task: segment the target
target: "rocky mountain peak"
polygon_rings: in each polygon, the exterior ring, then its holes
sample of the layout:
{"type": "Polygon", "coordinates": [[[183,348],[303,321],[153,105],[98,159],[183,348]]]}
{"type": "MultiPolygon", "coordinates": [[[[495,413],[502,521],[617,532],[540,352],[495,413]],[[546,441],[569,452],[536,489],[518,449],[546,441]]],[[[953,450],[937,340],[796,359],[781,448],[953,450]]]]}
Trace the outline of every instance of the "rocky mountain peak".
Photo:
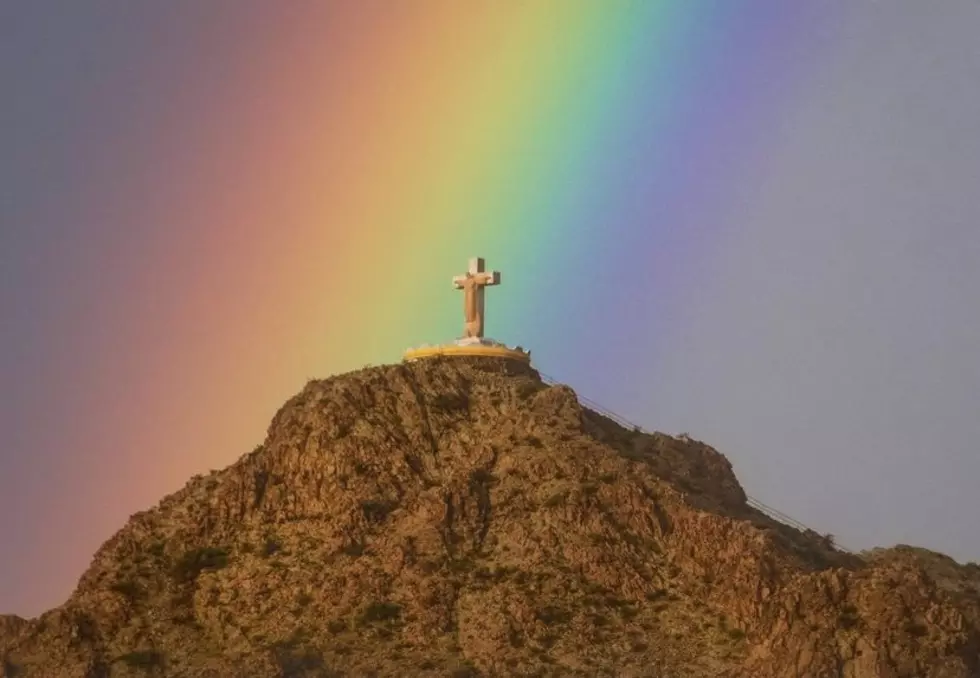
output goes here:
{"type": "Polygon", "coordinates": [[[66,604],[31,621],[0,616],[0,676],[54,678],[162,675],[195,678],[282,676],[645,676],[969,678],[980,675],[980,568],[908,546],[856,556],[839,551],[827,540],[779,523],[751,508],[727,458],[701,442],[629,430],[582,406],[570,387],[546,385],[532,367],[502,360],[451,358],[372,368],[309,383],[274,416],[263,444],[224,470],[196,478],[150,510],[137,514],[99,550],[66,604]]]}

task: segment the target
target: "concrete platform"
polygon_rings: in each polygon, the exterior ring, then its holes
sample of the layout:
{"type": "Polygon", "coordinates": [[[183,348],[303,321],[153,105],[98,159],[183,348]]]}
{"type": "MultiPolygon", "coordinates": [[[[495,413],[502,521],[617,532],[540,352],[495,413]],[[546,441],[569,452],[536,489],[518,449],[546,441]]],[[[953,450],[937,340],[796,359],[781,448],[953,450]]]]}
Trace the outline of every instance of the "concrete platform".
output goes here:
{"type": "Polygon", "coordinates": [[[433,346],[424,346],[407,350],[403,358],[406,362],[440,356],[481,357],[500,358],[530,363],[530,352],[524,350],[520,347],[511,348],[502,343],[486,339],[463,339],[452,343],[433,346]]]}

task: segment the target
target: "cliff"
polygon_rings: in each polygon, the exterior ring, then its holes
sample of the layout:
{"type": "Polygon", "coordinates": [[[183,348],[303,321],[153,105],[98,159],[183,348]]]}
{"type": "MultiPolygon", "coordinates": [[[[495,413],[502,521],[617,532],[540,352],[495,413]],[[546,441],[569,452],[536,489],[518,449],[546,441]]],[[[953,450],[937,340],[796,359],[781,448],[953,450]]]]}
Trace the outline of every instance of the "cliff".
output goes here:
{"type": "Polygon", "coordinates": [[[0,676],[10,678],[361,676],[611,676],[770,678],[967,678],[980,676],[980,570],[930,552],[903,546],[857,557],[837,551],[826,540],[788,528],[751,509],[726,457],[701,442],[628,430],[581,406],[569,387],[545,385],[531,368],[490,361],[450,359],[372,368],[308,384],[275,415],[263,444],[225,470],[196,478],[152,509],[136,515],[99,550],[67,603],[31,621],[0,616],[0,676]]]}

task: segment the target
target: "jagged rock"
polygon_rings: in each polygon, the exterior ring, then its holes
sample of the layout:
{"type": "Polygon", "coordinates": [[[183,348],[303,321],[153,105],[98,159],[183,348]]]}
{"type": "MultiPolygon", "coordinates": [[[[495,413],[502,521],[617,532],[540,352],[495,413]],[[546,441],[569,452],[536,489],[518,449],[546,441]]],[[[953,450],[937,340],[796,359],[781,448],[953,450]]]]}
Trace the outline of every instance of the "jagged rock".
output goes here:
{"type": "Polygon", "coordinates": [[[66,604],[33,620],[0,616],[0,676],[24,678],[355,676],[615,676],[769,678],[968,678],[980,675],[980,570],[909,546],[857,556],[835,551],[827,540],[782,525],[751,509],[727,459],[699,441],[627,430],[582,406],[568,387],[544,385],[532,368],[498,361],[456,358],[373,368],[309,384],[275,415],[263,445],[223,471],[196,478],[151,510],[137,514],[99,550],[66,604]]]}

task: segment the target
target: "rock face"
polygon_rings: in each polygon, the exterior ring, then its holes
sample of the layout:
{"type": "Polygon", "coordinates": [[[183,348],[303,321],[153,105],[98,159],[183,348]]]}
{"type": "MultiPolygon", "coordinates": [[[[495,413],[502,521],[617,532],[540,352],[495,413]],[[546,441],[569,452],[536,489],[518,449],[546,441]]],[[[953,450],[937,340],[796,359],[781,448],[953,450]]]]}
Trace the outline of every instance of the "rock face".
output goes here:
{"type": "Polygon", "coordinates": [[[857,557],[836,551],[826,540],[785,527],[750,508],[726,458],[701,442],[630,431],[582,407],[569,387],[545,385],[530,367],[459,358],[369,369],[309,384],[276,414],[264,444],[225,470],[196,478],[151,510],[136,515],[100,549],[68,602],[32,621],[0,616],[0,677],[9,678],[372,676],[612,676],[768,678],[967,678],[980,676],[980,568],[906,546],[857,557]]]}

